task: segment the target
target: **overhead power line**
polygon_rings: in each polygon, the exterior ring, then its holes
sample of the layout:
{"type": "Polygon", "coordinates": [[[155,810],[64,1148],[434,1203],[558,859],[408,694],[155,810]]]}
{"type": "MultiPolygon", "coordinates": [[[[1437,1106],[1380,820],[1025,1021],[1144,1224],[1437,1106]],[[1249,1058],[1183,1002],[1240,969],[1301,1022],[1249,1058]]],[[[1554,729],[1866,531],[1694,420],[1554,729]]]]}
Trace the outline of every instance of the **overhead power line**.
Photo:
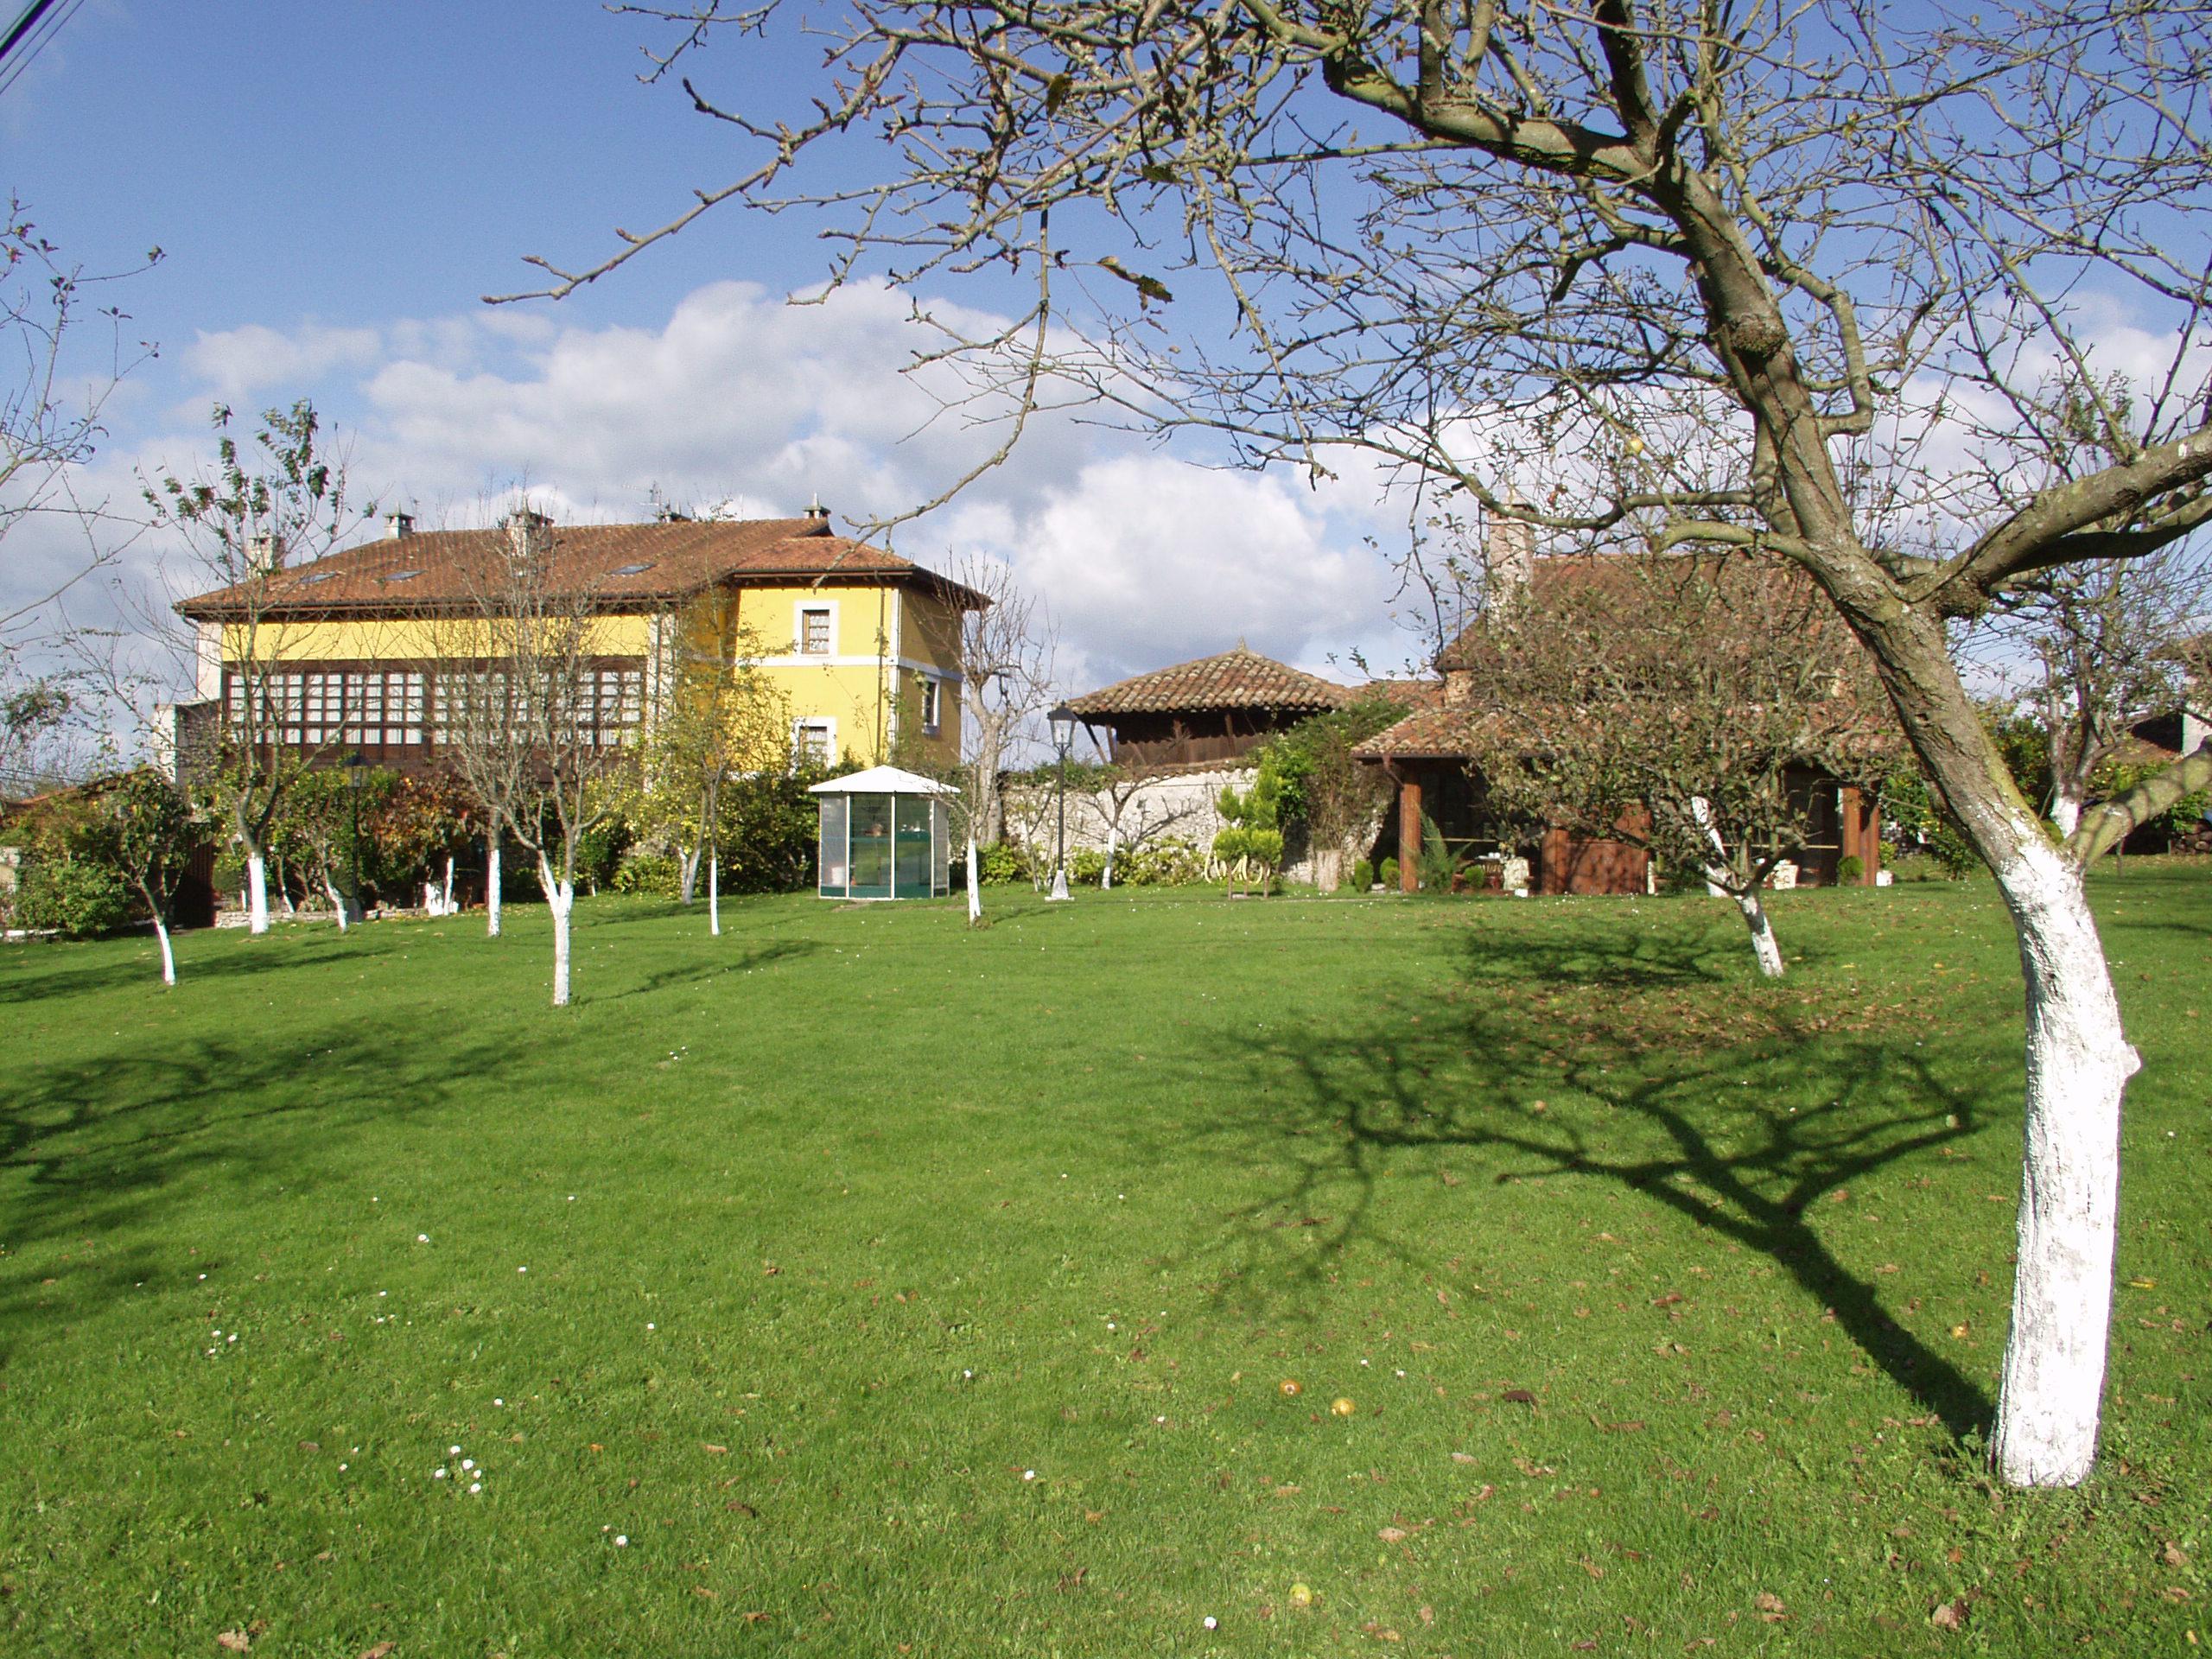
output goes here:
{"type": "Polygon", "coordinates": [[[0,41],[0,96],[10,91],[46,47],[81,6],[84,0],[31,0],[0,41]]]}

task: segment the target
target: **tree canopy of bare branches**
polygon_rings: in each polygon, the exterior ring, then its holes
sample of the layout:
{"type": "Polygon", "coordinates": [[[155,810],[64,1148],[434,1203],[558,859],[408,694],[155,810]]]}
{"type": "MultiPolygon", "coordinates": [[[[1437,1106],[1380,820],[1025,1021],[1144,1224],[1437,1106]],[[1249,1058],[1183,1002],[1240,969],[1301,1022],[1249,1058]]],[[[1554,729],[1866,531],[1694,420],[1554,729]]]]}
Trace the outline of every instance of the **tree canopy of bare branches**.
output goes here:
{"type": "Polygon", "coordinates": [[[1748,549],[1803,569],[1867,647],[1905,734],[1966,836],[1994,871],[2019,931],[2028,992],[2026,1149],[2013,1315],[1992,1450],[2009,1481],[2072,1484],[2093,1466],[2108,1320],[2121,1092],[2135,1068],[2080,877],[2083,861],[2212,772],[2211,752],[2104,803],[2055,848],[2001,764],[1950,659],[1946,629],[2057,566],[2151,555],[2212,518],[2205,314],[2212,297],[2212,86],[2200,72],[2212,35],[2205,4],[2062,0],[1898,7],[1872,1],[1369,0],[865,0],[852,5],[630,6],[671,24],[658,67],[752,149],[731,176],[594,265],[547,269],[554,295],[600,277],[725,200],[817,207],[837,251],[831,281],[878,270],[901,283],[1027,282],[1003,326],[965,330],[946,312],[947,346],[1016,424],[1046,398],[1080,397],[1152,432],[1208,434],[1243,461],[1289,461],[1317,476],[1363,457],[1416,494],[1522,517],[1566,535],[1748,549]],[[819,82],[718,93],[699,78],[720,30],[826,30],[819,82]],[[2100,429],[2094,454],[2076,438],[2085,408],[2100,429]]]}
{"type": "Polygon", "coordinates": [[[288,410],[266,410],[245,448],[232,435],[232,410],[219,404],[211,413],[217,452],[213,463],[187,477],[168,472],[143,492],[156,525],[182,542],[186,556],[168,569],[171,580],[216,602],[184,650],[195,664],[212,653],[227,685],[219,713],[222,734],[213,781],[233,836],[247,860],[251,931],[261,935],[269,926],[265,861],[270,826],[292,782],[318,759],[338,747],[350,711],[340,707],[312,713],[303,706],[297,675],[286,671],[302,657],[303,623],[271,593],[286,560],[311,561],[337,549],[374,513],[353,502],[342,461],[334,461],[321,441],[321,421],[311,404],[302,400],[288,410]]]}
{"type": "Polygon", "coordinates": [[[1808,582],[1787,569],[1740,553],[1575,562],[1554,567],[1540,588],[1496,604],[1455,648],[1454,667],[1468,685],[1466,747],[1491,810],[1526,822],[1645,846],[1668,862],[1699,871],[1743,912],[1763,973],[1779,978],[1785,963],[1758,894],[1775,867],[1809,839],[1813,819],[1808,770],[1850,784],[1874,783],[1896,747],[1866,655],[1808,582]]]}

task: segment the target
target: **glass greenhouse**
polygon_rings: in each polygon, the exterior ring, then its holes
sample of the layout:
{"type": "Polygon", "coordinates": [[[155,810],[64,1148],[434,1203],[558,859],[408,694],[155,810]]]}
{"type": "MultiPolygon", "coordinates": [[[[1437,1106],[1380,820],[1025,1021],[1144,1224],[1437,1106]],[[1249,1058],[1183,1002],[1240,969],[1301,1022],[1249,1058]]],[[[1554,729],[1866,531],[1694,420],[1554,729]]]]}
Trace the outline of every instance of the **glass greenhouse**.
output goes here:
{"type": "Polygon", "coordinates": [[[819,809],[818,893],[822,897],[855,899],[892,899],[944,895],[949,892],[950,824],[945,798],[958,792],[950,786],[895,767],[879,766],[813,785],[819,809]]]}

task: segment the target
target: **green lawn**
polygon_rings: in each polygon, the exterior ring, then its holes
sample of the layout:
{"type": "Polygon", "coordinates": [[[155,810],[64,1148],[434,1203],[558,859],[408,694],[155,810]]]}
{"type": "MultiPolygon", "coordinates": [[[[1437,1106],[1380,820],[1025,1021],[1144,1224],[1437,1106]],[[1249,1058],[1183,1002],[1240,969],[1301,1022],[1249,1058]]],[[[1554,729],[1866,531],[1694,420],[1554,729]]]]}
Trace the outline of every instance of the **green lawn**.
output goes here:
{"type": "Polygon", "coordinates": [[[183,938],[180,988],[162,994],[149,942],[0,949],[0,1652],[219,1655],[226,1631],[266,1655],[734,1655],[1663,1654],[2182,1653],[2203,1630],[2212,1443],[2205,1430],[2211,870],[2135,864],[2095,889],[2145,1070],[2130,1090],[2123,1247],[2101,1475],[2083,1491],[2023,1496],[1992,1488],[1979,1464],[2004,1333],[2019,1138],[2018,973],[2002,909],[1986,884],[1778,896],[1789,981],[1758,984],[1733,910],[1703,899],[1240,901],[1208,894],[994,895],[997,925],[970,934],[957,906],[842,908],[798,897],[726,906],[724,937],[663,905],[600,899],[580,910],[575,1008],[550,1011],[543,913],[486,942],[479,918],[183,938]],[[1963,1598],[1962,1630],[1929,1622],[1963,1598]]]}

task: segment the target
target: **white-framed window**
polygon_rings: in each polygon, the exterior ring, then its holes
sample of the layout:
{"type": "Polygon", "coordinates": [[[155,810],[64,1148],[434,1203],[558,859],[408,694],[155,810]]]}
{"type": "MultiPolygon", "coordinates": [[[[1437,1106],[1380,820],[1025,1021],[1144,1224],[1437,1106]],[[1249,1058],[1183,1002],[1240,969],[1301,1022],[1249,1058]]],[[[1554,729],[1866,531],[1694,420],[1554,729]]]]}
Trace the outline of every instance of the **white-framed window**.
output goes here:
{"type": "Polygon", "coordinates": [[[813,656],[828,656],[833,653],[835,629],[834,609],[829,605],[799,607],[797,636],[799,654],[813,656]]]}
{"type": "Polygon", "coordinates": [[[232,674],[227,680],[225,702],[233,731],[245,735],[249,681],[257,679],[261,705],[255,741],[300,747],[342,743],[394,747],[423,742],[425,680],[421,671],[359,668],[273,671],[255,676],[232,674]]]}
{"type": "Polygon", "coordinates": [[[836,723],[833,718],[800,718],[793,721],[791,742],[792,760],[794,766],[810,765],[828,766],[836,760],[836,723]]]}
{"type": "Polygon", "coordinates": [[[919,679],[921,725],[925,735],[936,736],[941,730],[942,683],[935,677],[925,675],[919,679]]]}

